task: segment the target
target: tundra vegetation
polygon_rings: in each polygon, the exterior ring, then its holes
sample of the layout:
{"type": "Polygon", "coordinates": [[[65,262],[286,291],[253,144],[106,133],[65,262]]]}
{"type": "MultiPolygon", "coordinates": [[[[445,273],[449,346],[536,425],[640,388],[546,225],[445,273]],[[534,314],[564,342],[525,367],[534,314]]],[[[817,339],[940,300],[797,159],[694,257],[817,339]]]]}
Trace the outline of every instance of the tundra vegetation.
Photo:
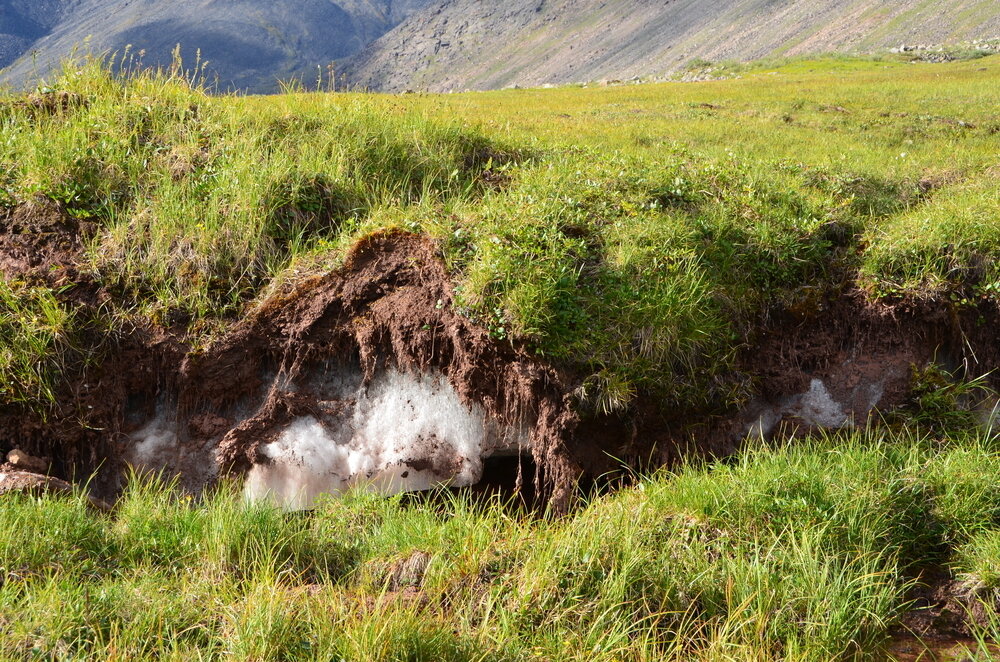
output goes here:
{"type": "MultiPolygon", "coordinates": [[[[464,314],[580,378],[580,407],[602,412],[625,411],[639,394],[692,410],[745,402],[754,386],[732,374],[739,348],[776,312],[847,291],[876,306],[952,311],[1000,304],[1000,56],[937,64],[841,57],[779,62],[725,81],[405,96],[287,92],[273,97],[209,96],[183,68],[124,75],[103,63],[72,64],[31,95],[8,94],[0,105],[0,202],[9,209],[55,201],[86,229],[80,273],[112,295],[96,304],[73,294],[74,282],[42,278],[0,280],[0,395],[5,405],[57,412],[59,384],[112,348],[110,340],[139,324],[178,328],[193,346],[207,346],[236,318],[283,295],[294,284],[338,265],[357,240],[386,227],[427,234],[440,245],[464,314]]],[[[8,495],[0,506],[0,652],[8,659],[483,660],[791,660],[880,659],[928,573],[942,573],[969,588],[970,633],[984,645],[1000,637],[1000,442],[966,407],[986,396],[985,382],[941,380],[922,374],[912,405],[873,425],[772,447],[754,443],[736,458],[697,462],[639,477],[614,494],[591,494],[567,517],[546,517],[504,501],[446,494],[386,498],[357,492],[297,516],[245,502],[228,483],[196,500],[185,496],[166,478],[134,477],[113,514],[94,513],[84,498],[8,495]]]]}

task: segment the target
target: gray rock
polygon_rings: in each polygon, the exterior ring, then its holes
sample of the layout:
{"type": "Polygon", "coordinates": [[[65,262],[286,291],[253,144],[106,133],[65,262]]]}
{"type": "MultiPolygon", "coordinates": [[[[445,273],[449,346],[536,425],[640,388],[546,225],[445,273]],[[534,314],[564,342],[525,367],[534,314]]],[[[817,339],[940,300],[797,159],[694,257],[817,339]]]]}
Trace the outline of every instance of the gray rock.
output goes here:
{"type": "Polygon", "coordinates": [[[515,84],[534,88],[546,83],[562,85],[581,80],[632,80],[663,72],[683,72],[692,59],[745,61],[768,57],[789,41],[799,44],[788,55],[837,52],[882,52],[893,47],[909,52],[927,44],[945,44],[1000,35],[1000,4],[986,9],[974,0],[958,0],[950,12],[912,12],[909,0],[865,0],[864,11],[879,18],[869,21],[851,20],[857,6],[835,0],[819,0],[809,3],[784,2],[777,13],[773,4],[759,0],[724,0],[720,2],[652,2],[648,0],[561,0],[540,6],[538,0],[445,0],[417,13],[340,65],[355,85],[393,93],[416,84],[433,93],[455,88],[498,89],[515,84]],[[959,18],[975,4],[975,21],[959,18]],[[437,42],[450,43],[450,48],[437,48],[437,42]]]}

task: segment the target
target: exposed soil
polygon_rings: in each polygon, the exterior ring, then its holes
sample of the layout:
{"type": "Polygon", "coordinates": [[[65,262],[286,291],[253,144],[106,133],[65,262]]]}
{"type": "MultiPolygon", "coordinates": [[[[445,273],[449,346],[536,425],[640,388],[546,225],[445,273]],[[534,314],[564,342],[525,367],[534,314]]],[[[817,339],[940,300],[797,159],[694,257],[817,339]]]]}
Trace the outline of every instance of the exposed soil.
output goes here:
{"type": "MultiPolygon", "coordinates": [[[[366,380],[389,367],[417,373],[433,368],[445,377],[466,404],[480,406],[496,424],[528,429],[534,472],[533,490],[546,495],[553,506],[566,508],[581,471],[566,450],[577,420],[558,374],[521,348],[492,340],[487,331],[454,312],[448,276],[434,246],[428,240],[402,232],[371,236],[354,248],[341,270],[308,281],[266,304],[205,353],[189,355],[182,338],[152,327],[123,329],[114,338],[89,339],[105,345],[101,360],[65,377],[53,411],[38,412],[11,405],[0,410],[0,452],[19,447],[34,455],[52,457],[52,473],[69,478],[98,475],[92,486],[109,497],[118,489],[135,431],[162,411],[182,428],[175,441],[202,462],[205,449],[218,449],[218,462],[229,472],[241,472],[268,460],[260,451],[296,415],[319,413],[320,395],[306,388],[280,389],[330,360],[359,364],[366,380]]],[[[85,239],[94,229],[71,218],[58,204],[39,199],[0,215],[0,273],[10,280],[48,285],[81,317],[93,315],[109,296],[80,269],[85,239]]],[[[517,475],[518,484],[533,477],[517,475]]]]}
{"type": "Polygon", "coordinates": [[[781,423],[790,431],[796,429],[803,433],[824,425],[821,418],[789,403],[789,395],[808,392],[817,379],[832,399],[841,406],[846,424],[863,424],[876,408],[883,411],[905,403],[910,392],[913,366],[922,366],[933,359],[953,369],[963,355],[960,345],[960,328],[953,327],[955,321],[932,314],[872,307],[861,293],[852,291],[814,304],[806,310],[786,310],[773,319],[750,352],[744,358],[744,369],[759,386],[755,409],[768,416],[784,413],[781,423]]]}
{"type": "MultiPolygon", "coordinates": [[[[14,493],[38,496],[51,493],[62,494],[73,494],[76,488],[70,483],[60,479],[44,475],[21,471],[13,471],[5,467],[0,467],[0,496],[14,493]]],[[[109,512],[112,508],[106,501],[93,497],[88,497],[88,502],[90,506],[103,512],[109,512]]]]}
{"type": "MultiPolygon", "coordinates": [[[[872,305],[860,291],[848,291],[815,298],[808,305],[774,312],[760,331],[748,339],[731,379],[750,384],[754,396],[741,407],[728,410],[667,410],[645,397],[627,414],[583,419],[577,435],[594,443],[572,443],[573,454],[589,476],[597,476],[621,466],[668,465],[691,455],[723,457],[736,453],[747,438],[782,439],[801,436],[820,429],[863,426],[871,419],[911,405],[913,370],[935,362],[959,377],[977,378],[1000,367],[1000,348],[995,337],[1000,324],[1000,311],[992,303],[959,311],[947,308],[872,305]]],[[[995,388],[1000,382],[996,372],[987,377],[995,388]]]]}
{"type": "Polygon", "coordinates": [[[902,620],[900,632],[927,639],[961,640],[971,638],[973,626],[985,627],[989,621],[989,604],[996,610],[1000,610],[1000,596],[976,581],[954,579],[945,569],[934,569],[925,573],[911,596],[914,601],[913,609],[902,620]]]}
{"type": "MultiPolygon", "coordinates": [[[[437,248],[429,239],[402,232],[382,232],[361,240],[338,270],[311,278],[271,298],[207,350],[191,354],[181,335],[152,327],[121,328],[109,338],[106,327],[79,341],[85,346],[104,346],[98,360],[82,366],[61,385],[56,410],[42,414],[11,406],[0,408],[0,452],[19,448],[33,455],[52,458],[52,474],[67,478],[99,475],[93,485],[104,495],[114,495],[139,431],[159,416],[176,429],[175,450],[203,471],[186,486],[197,489],[216,476],[216,461],[224,473],[241,473],[270,461],[263,450],[294,418],[341,416],[350,403],[331,402],[308,377],[333,363],[354,365],[367,383],[388,370],[441,375],[466,405],[479,407],[493,424],[526,432],[532,462],[491,463],[491,472],[503,464],[504,481],[546,497],[555,507],[566,508],[581,478],[591,480],[619,468],[668,464],[693,453],[721,457],[737,451],[747,436],[791,436],[819,427],[862,425],[870,415],[907,404],[913,369],[932,360],[972,377],[1000,366],[1000,348],[995,339],[1000,317],[995,305],[963,310],[870,305],[859,291],[807,297],[804,304],[773,313],[761,331],[748,339],[734,378],[752,384],[756,397],[737,410],[667,410],[647,396],[625,415],[580,417],[569,398],[576,378],[536,359],[525,347],[492,338],[487,330],[453,310],[451,282],[437,248]]],[[[84,243],[95,228],[75,220],[54,202],[37,200],[0,214],[0,271],[7,279],[49,285],[83,319],[94,315],[110,296],[81,268],[84,243]]],[[[427,459],[447,474],[449,457],[427,459]]],[[[495,476],[483,476],[490,490],[497,490],[495,476]]]]}
{"type": "MultiPolygon", "coordinates": [[[[194,414],[226,410],[238,399],[250,397],[265,386],[260,373],[275,369],[285,384],[327,360],[357,357],[367,381],[389,366],[413,373],[435,368],[447,378],[464,402],[481,406],[492,419],[511,427],[526,426],[536,467],[535,485],[558,507],[566,507],[581,471],[567,449],[577,422],[559,375],[519,347],[492,339],[486,330],[453,311],[451,285],[437,251],[429,240],[399,231],[368,236],[353,249],[342,269],[302,284],[293,293],[267,304],[204,354],[187,357],[180,370],[179,407],[194,414]]],[[[319,395],[302,388],[292,391],[273,387],[256,413],[226,432],[218,446],[219,459],[228,471],[244,471],[267,460],[260,450],[293,417],[320,412],[319,395]]],[[[191,429],[191,443],[203,443],[201,430],[191,429]]]]}
{"type": "Polygon", "coordinates": [[[0,104],[0,113],[8,108],[25,111],[30,118],[37,118],[66,112],[73,108],[86,107],[88,102],[79,95],[65,91],[53,91],[29,94],[22,99],[0,104]]]}
{"type": "Polygon", "coordinates": [[[924,572],[910,597],[913,601],[913,606],[893,632],[893,641],[889,648],[890,658],[902,662],[964,662],[968,660],[992,658],[1000,653],[1000,647],[992,646],[985,651],[973,637],[973,629],[987,627],[989,620],[990,605],[994,611],[1000,609],[1000,596],[974,581],[956,580],[945,568],[933,568],[924,572]]]}
{"type": "Polygon", "coordinates": [[[157,385],[169,356],[179,364],[178,344],[162,331],[137,328],[120,328],[110,335],[106,326],[91,323],[100,317],[100,309],[112,296],[95,282],[83,267],[86,240],[97,230],[92,224],[72,218],[61,205],[41,196],[13,209],[0,211],[0,276],[11,282],[52,288],[61,304],[74,311],[79,332],[74,341],[78,355],[70,357],[64,381],[57,385],[56,404],[48,410],[40,411],[10,404],[0,405],[0,450],[4,455],[15,447],[35,456],[52,458],[51,474],[73,480],[95,479],[91,487],[110,495],[123,468],[114,441],[121,429],[129,393],[157,385]]]}
{"type": "Polygon", "coordinates": [[[9,279],[38,280],[56,285],[75,282],[79,276],[76,269],[85,238],[93,232],[93,225],[78,222],[66,213],[62,207],[46,198],[38,198],[0,214],[0,272],[9,279]]]}

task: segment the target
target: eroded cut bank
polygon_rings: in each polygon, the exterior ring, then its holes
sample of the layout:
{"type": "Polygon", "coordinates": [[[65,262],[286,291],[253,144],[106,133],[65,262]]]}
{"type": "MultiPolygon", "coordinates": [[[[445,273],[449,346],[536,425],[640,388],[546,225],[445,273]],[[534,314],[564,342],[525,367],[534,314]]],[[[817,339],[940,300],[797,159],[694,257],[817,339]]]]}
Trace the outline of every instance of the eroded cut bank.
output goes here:
{"type": "MultiPolygon", "coordinates": [[[[514,341],[497,340],[483,327],[454,309],[452,284],[437,246],[428,237],[388,230],[361,239],[337,270],[310,278],[269,298],[206,350],[192,351],[185,333],[142,324],[114,329],[84,324],[80,345],[102,348],[61,374],[53,410],[43,414],[12,402],[0,406],[0,450],[21,449],[49,460],[53,476],[86,481],[98,495],[110,499],[122,488],[130,465],[161,472],[195,494],[227,474],[243,481],[248,497],[272,499],[289,508],[306,508],[320,495],[365,485],[388,492],[423,490],[441,484],[459,487],[494,481],[484,468],[502,466],[510,488],[529,487],[557,508],[566,508],[581,479],[595,479],[623,465],[669,464],[691,453],[718,457],[738,451],[746,438],[785,436],[812,430],[862,426],[875,415],[912,402],[915,370],[933,361],[958,374],[981,375],[1000,365],[995,333],[1000,317],[989,305],[941,312],[872,306],[861,292],[833,293],[815,310],[772,314],[746,341],[734,380],[747,384],[750,396],[741,408],[665,406],[643,393],[627,411],[604,416],[582,411],[572,394],[588,374],[586,366],[551,366],[514,341]]],[[[85,237],[95,229],[74,221],[55,203],[39,199],[0,216],[0,272],[7,281],[33,284],[56,292],[78,321],[94,320],[113,295],[83,267],[85,237]]],[[[996,406],[983,410],[985,424],[993,424],[996,406]]]]}
{"type": "Polygon", "coordinates": [[[170,393],[151,392],[136,398],[122,442],[124,455],[134,464],[183,476],[184,486],[197,491],[223,474],[245,474],[247,496],[273,499],[290,508],[307,508],[317,496],[365,484],[387,492],[429,489],[436,485],[469,486],[482,480],[484,459],[499,455],[529,455],[538,471],[531,479],[558,505],[567,503],[580,472],[566,448],[577,422],[559,375],[518,347],[496,341],[484,330],[452,310],[452,292],[444,266],[427,238],[389,231],[366,238],[353,249],[342,269],[302,284],[292,292],[266,304],[205,353],[184,357],[170,393]]]}

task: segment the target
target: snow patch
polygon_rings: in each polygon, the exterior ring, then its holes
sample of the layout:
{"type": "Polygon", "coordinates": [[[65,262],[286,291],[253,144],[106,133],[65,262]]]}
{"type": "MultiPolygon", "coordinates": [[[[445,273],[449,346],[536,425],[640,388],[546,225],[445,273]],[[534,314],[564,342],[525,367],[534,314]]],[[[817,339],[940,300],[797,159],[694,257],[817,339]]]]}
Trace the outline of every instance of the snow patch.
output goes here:
{"type": "Polygon", "coordinates": [[[838,428],[852,425],[851,419],[844,411],[842,405],[835,400],[821,380],[813,379],[807,392],[792,398],[786,403],[785,410],[788,414],[793,416],[808,424],[828,428],[838,428]]]}
{"type": "Polygon", "coordinates": [[[824,381],[814,377],[807,392],[788,396],[775,405],[756,399],[743,411],[744,438],[765,438],[772,434],[783,420],[790,419],[809,426],[831,429],[855,426],[855,416],[867,416],[877,406],[884,396],[885,381],[862,384],[854,388],[846,402],[839,401],[831,392],[824,381]]]}
{"type": "MultiPolygon", "coordinates": [[[[243,489],[250,500],[269,500],[289,509],[308,509],[321,494],[335,495],[353,487],[363,487],[389,494],[426,490],[442,484],[459,487],[473,485],[482,479],[484,459],[496,454],[516,454],[528,448],[528,431],[517,427],[509,428],[496,425],[479,405],[466,405],[445,377],[437,371],[415,374],[390,369],[380,373],[366,386],[359,366],[333,362],[317,367],[294,384],[270,375],[271,386],[287,392],[307,392],[316,396],[314,411],[289,421],[260,451],[266,461],[250,468],[243,489]]],[[[217,447],[226,430],[254,416],[260,405],[242,404],[219,414],[203,413],[199,416],[218,416],[225,426],[209,438],[189,432],[193,420],[178,419],[167,398],[157,404],[154,414],[128,435],[127,462],[138,468],[180,477],[181,487],[198,493],[218,475],[217,447]]]]}
{"type": "Polygon", "coordinates": [[[781,420],[781,413],[775,411],[771,409],[764,409],[747,427],[744,434],[745,438],[760,439],[766,438],[775,428],[781,420]]]}
{"type": "Polygon", "coordinates": [[[328,371],[314,382],[330,399],[326,415],[300,417],[287,426],[277,440],[261,449],[270,462],[252,467],[244,487],[248,499],[269,499],[289,509],[308,509],[321,494],[336,494],[352,487],[362,486],[388,494],[429,489],[441,484],[459,487],[475,484],[482,478],[483,458],[497,452],[527,446],[526,433],[501,429],[491,423],[482,407],[465,405],[453,387],[438,373],[411,374],[388,369],[364,389],[359,377],[349,372],[328,371]],[[346,411],[336,403],[353,402],[346,411]]]}

